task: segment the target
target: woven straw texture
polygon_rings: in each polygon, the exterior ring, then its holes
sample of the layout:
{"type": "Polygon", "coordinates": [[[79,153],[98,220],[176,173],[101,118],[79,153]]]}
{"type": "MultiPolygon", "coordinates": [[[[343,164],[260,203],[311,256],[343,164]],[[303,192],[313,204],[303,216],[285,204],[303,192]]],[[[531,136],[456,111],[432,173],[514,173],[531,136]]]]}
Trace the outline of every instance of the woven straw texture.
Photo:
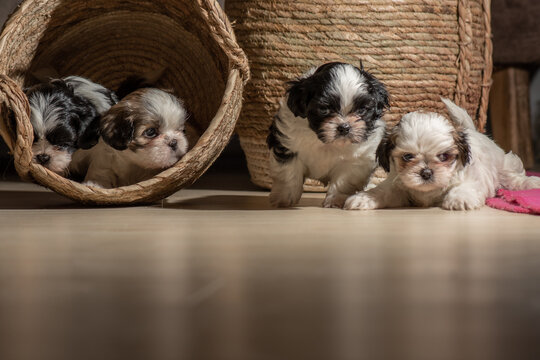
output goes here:
{"type": "Polygon", "coordinates": [[[237,44],[231,27],[218,2],[214,0],[25,0],[10,18],[0,36],[0,96],[2,116],[0,132],[13,153],[17,171],[23,179],[37,182],[59,193],[83,203],[96,204],[127,204],[159,200],[192,183],[212,164],[229,140],[240,112],[244,84],[249,78],[247,59],[237,44]],[[174,166],[151,179],[134,185],[113,189],[99,189],[87,187],[59,176],[32,162],[31,146],[33,139],[28,102],[21,89],[35,81],[30,74],[45,67],[52,67],[62,76],[79,74],[113,89],[129,75],[146,73],[151,70],[165,67],[166,71],[158,86],[175,91],[193,114],[194,121],[202,136],[192,150],[174,166]]]}
{"type": "MultiPolygon", "coordinates": [[[[296,77],[312,67],[328,61],[343,61],[358,65],[362,59],[364,67],[386,84],[391,96],[391,109],[386,117],[390,126],[395,124],[403,114],[416,110],[445,111],[439,96],[448,97],[466,109],[476,120],[479,130],[485,126],[492,67],[491,53],[490,0],[294,0],[261,1],[255,0],[226,0],[226,11],[235,24],[235,29],[239,43],[249,57],[253,80],[246,86],[244,106],[237,127],[242,147],[246,154],[252,179],[255,184],[267,188],[271,187],[268,165],[268,153],[265,140],[272,119],[277,110],[279,98],[284,95],[284,83],[296,77]]],[[[319,186],[309,180],[305,190],[321,190],[319,186]]]]}

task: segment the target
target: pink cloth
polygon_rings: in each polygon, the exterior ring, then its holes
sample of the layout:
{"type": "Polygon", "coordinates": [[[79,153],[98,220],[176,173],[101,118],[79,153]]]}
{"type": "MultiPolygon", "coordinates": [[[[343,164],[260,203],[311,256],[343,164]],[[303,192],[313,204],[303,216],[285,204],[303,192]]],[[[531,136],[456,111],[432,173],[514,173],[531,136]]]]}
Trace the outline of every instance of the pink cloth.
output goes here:
{"type": "MultiPolygon", "coordinates": [[[[502,210],[519,213],[533,214],[540,215],[540,189],[523,190],[519,191],[512,191],[503,189],[499,189],[495,198],[490,198],[486,200],[486,204],[491,207],[502,210]]],[[[528,176],[540,176],[540,173],[528,172],[528,176]]]]}

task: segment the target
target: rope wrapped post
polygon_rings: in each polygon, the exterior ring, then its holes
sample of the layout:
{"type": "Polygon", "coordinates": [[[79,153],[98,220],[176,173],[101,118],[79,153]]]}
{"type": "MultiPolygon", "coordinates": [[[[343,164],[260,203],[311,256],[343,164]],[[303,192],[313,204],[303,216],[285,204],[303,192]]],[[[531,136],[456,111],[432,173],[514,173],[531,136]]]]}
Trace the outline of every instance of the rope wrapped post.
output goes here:
{"type": "Polygon", "coordinates": [[[94,0],[90,2],[83,0],[24,0],[8,21],[0,36],[0,87],[0,99],[2,106],[0,133],[12,151],[18,173],[26,180],[34,181],[72,199],[87,204],[111,205],[145,203],[159,200],[196,181],[217,158],[230,139],[240,112],[244,85],[250,77],[247,58],[236,42],[232,28],[217,0],[94,0]],[[66,179],[32,162],[31,146],[33,133],[29,118],[30,113],[27,99],[21,89],[35,82],[31,74],[52,65],[61,76],[74,75],[84,76],[113,89],[129,75],[146,73],[154,68],[166,68],[158,86],[172,90],[182,99],[193,116],[195,128],[201,129],[199,141],[177,164],[150,179],[133,185],[112,189],[92,188],[66,179]],[[14,113],[16,129],[10,131],[8,112],[14,113]]]}
{"type": "MultiPolygon", "coordinates": [[[[261,187],[270,188],[269,155],[265,141],[270,124],[285,90],[284,84],[312,67],[328,61],[340,61],[356,64],[363,62],[364,67],[385,83],[391,95],[391,108],[386,118],[391,127],[407,112],[423,109],[428,111],[445,112],[440,96],[453,99],[473,116],[479,129],[484,130],[492,67],[491,53],[490,0],[404,0],[399,2],[391,0],[364,1],[346,0],[276,0],[265,2],[254,0],[226,0],[226,11],[234,22],[238,42],[250,60],[252,79],[246,87],[244,106],[237,126],[240,142],[247,158],[252,181],[261,187]]],[[[321,185],[309,180],[304,186],[305,190],[322,190],[321,185]]]]}

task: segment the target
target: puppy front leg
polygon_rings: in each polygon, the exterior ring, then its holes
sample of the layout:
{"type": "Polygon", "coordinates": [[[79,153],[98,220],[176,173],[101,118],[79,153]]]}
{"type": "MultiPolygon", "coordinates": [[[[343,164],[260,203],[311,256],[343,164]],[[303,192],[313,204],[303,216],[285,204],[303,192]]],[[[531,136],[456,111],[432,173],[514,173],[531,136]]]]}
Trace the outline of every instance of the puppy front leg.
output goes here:
{"type": "Polygon", "coordinates": [[[487,195],[485,190],[482,184],[474,182],[467,182],[454,187],[449,190],[444,197],[442,203],[442,208],[449,210],[470,210],[477,209],[484,206],[487,195]]]}
{"type": "Polygon", "coordinates": [[[325,199],[323,203],[323,207],[328,208],[343,208],[345,202],[348,197],[356,192],[356,191],[361,190],[366,186],[372,171],[369,169],[358,168],[353,170],[349,165],[340,169],[339,173],[334,172],[332,179],[329,184],[329,187],[325,199]]]}
{"type": "Polygon", "coordinates": [[[349,210],[367,210],[383,208],[400,207],[410,205],[406,194],[400,189],[395,187],[393,179],[387,178],[379,185],[367,191],[362,191],[349,197],[345,202],[344,209],[349,210]]]}
{"type": "Polygon", "coordinates": [[[270,160],[270,166],[272,181],[272,188],[269,199],[272,206],[275,207],[290,207],[296,205],[300,200],[303,190],[304,175],[302,163],[297,159],[292,159],[286,162],[279,162],[272,156],[270,160]]]}
{"type": "Polygon", "coordinates": [[[328,208],[342,208],[347,198],[356,191],[356,187],[349,184],[344,180],[336,180],[338,181],[331,182],[327,191],[326,196],[323,202],[323,207],[328,208]]]}
{"type": "Polygon", "coordinates": [[[116,187],[115,175],[110,169],[104,168],[100,166],[99,161],[95,161],[90,164],[87,173],[84,180],[83,184],[89,186],[99,188],[111,188],[116,187]]]}

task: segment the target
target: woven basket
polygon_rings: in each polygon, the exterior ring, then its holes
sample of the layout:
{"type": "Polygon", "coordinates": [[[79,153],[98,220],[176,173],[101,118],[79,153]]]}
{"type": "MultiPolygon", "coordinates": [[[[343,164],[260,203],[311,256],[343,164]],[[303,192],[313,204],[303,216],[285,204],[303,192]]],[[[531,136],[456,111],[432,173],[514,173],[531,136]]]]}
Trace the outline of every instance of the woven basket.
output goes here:
{"type": "MultiPolygon", "coordinates": [[[[350,0],[277,0],[269,1],[247,0],[226,0],[226,12],[236,22],[235,29],[238,41],[250,60],[252,80],[246,87],[244,105],[237,127],[242,147],[246,154],[252,179],[255,184],[268,188],[272,185],[269,175],[269,154],[265,142],[269,126],[278,107],[278,99],[284,95],[284,82],[300,75],[311,67],[327,61],[343,61],[358,65],[362,59],[364,67],[385,83],[391,96],[391,109],[386,118],[390,125],[395,124],[402,115],[413,110],[424,109],[434,111],[445,111],[439,96],[448,97],[467,110],[476,119],[479,130],[485,126],[492,67],[491,53],[490,0],[372,0],[368,1],[350,0]]],[[[319,186],[313,182],[307,182],[306,190],[320,190],[319,186]]]]}
{"type": "Polygon", "coordinates": [[[127,204],[159,200],[194,182],[215,160],[229,140],[240,112],[244,84],[249,78],[247,59],[237,44],[231,26],[216,0],[25,0],[8,21],[0,37],[0,81],[0,99],[2,114],[0,133],[13,153],[18,174],[25,180],[35,181],[61,194],[83,203],[98,204],[127,204]],[[32,72],[51,66],[62,75],[81,75],[110,88],[116,88],[121,81],[131,74],[142,74],[157,68],[167,69],[159,86],[174,90],[184,101],[203,133],[194,148],[174,166],[151,179],[134,185],[112,189],[90,188],[62,177],[32,162],[33,131],[29,119],[29,104],[21,88],[32,84],[32,72]],[[16,129],[12,130],[9,125],[12,121],[16,123],[16,129]]]}

